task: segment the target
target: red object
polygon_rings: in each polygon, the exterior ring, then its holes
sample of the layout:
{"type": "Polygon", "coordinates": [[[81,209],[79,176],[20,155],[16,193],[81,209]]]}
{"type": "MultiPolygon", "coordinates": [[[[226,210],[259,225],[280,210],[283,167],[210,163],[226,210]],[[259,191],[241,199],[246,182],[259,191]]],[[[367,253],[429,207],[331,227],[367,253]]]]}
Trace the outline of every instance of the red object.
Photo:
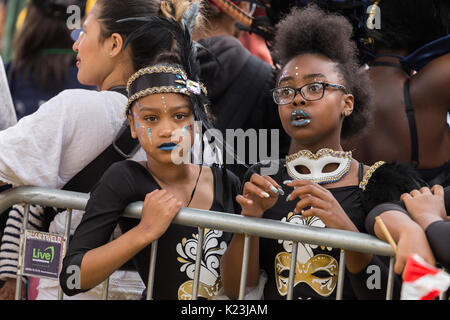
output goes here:
{"type": "Polygon", "coordinates": [[[418,255],[416,254],[411,254],[408,258],[403,275],[403,281],[401,293],[401,300],[432,300],[439,296],[440,292],[445,292],[450,285],[450,275],[443,271],[429,264],[418,255]]]}

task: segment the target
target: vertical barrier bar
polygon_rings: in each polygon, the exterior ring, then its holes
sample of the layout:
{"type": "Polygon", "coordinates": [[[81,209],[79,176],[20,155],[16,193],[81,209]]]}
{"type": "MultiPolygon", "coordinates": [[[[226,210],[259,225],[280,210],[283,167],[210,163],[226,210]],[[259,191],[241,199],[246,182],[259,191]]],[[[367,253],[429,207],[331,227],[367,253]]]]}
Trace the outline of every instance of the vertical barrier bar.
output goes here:
{"type": "MultiPolygon", "coordinates": [[[[108,277],[103,283],[103,289],[102,296],[102,300],[108,300],[109,290],[110,277],[108,277]]],[[[114,234],[112,234],[109,241],[112,241],[114,238],[114,234]]]]}
{"type": "Polygon", "coordinates": [[[108,300],[109,288],[109,283],[110,277],[109,277],[104,281],[103,285],[102,300],[108,300]]]}
{"type": "MultiPolygon", "coordinates": [[[[446,296],[446,291],[443,291],[439,296],[439,300],[445,300],[446,296]]],[[[445,268],[442,269],[443,271],[448,273],[448,269],[447,271],[445,268]]]]}
{"type": "Polygon", "coordinates": [[[147,285],[147,294],[146,299],[149,300],[153,299],[154,276],[155,272],[156,258],[157,252],[158,240],[155,240],[151,245],[151,253],[150,260],[149,273],[147,285]]]}
{"type": "MultiPolygon", "coordinates": [[[[70,231],[72,215],[72,209],[68,208],[67,211],[65,222],[65,229],[64,233],[65,239],[65,245],[63,248],[63,252],[62,256],[65,257],[67,250],[69,246],[70,235],[70,231]]],[[[58,291],[58,300],[63,300],[63,292],[61,286],[59,286],[58,291]]]]}
{"type": "Polygon", "coordinates": [[[196,258],[194,275],[193,284],[192,296],[192,300],[197,300],[200,276],[201,266],[201,262],[203,249],[204,235],[204,227],[199,227],[198,229],[198,233],[196,258]]]}
{"type": "Polygon", "coordinates": [[[296,268],[297,257],[298,247],[298,242],[292,242],[291,262],[290,266],[288,282],[288,289],[287,300],[292,300],[293,298],[293,291],[295,278],[296,268]]]}
{"type": "Polygon", "coordinates": [[[386,296],[386,300],[392,300],[393,291],[394,279],[394,272],[395,256],[391,256],[393,257],[390,257],[389,268],[389,272],[388,279],[386,296]]]}
{"type": "Polygon", "coordinates": [[[238,299],[240,300],[244,300],[245,296],[245,292],[247,280],[248,266],[249,259],[250,245],[250,236],[247,234],[245,234],[244,242],[243,255],[240,283],[239,295],[238,299]]]}
{"type": "Polygon", "coordinates": [[[346,251],[343,249],[341,249],[340,252],[339,266],[338,277],[337,289],[336,296],[336,300],[342,300],[345,275],[346,251]]]}
{"type": "MultiPolygon", "coordinates": [[[[19,255],[18,267],[17,274],[16,285],[15,296],[15,300],[21,300],[22,298],[22,274],[20,270],[23,262],[23,258],[24,252],[20,252],[23,253],[19,255]]],[[[23,246],[26,239],[24,238],[25,234],[25,231],[28,227],[29,213],[30,207],[30,203],[26,203],[24,208],[23,227],[21,231],[20,240],[20,249],[22,249],[22,245],[23,246]]]]}

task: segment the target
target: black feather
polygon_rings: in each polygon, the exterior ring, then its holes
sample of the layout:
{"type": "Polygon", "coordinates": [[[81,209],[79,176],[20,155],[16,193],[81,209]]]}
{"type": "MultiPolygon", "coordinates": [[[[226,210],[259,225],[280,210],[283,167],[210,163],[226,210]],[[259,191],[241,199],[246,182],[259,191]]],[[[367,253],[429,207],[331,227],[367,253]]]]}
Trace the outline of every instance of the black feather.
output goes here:
{"type": "Polygon", "coordinates": [[[393,162],[384,164],[373,173],[361,195],[364,209],[368,212],[377,205],[386,202],[391,202],[400,201],[400,196],[404,193],[412,191],[414,189],[419,189],[425,186],[428,186],[426,182],[420,178],[420,177],[413,167],[408,164],[393,162]]]}

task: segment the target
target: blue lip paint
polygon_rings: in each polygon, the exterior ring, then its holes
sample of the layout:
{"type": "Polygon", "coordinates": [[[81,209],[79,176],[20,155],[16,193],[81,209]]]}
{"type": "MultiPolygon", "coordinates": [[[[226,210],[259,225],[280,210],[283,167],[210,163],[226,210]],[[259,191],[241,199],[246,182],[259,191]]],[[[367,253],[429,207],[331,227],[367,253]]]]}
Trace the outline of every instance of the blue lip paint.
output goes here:
{"type": "Polygon", "coordinates": [[[309,117],[308,113],[303,110],[294,110],[291,115],[291,125],[297,127],[302,127],[308,125],[311,121],[310,117],[309,117]],[[297,120],[296,120],[297,117],[301,117],[303,119],[297,120]]]}
{"type": "Polygon", "coordinates": [[[147,134],[149,138],[150,143],[152,144],[152,137],[151,128],[148,128],[147,130],[147,134]]]}
{"type": "Polygon", "coordinates": [[[170,145],[164,145],[159,147],[160,150],[165,151],[171,151],[178,147],[178,145],[172,144],[170,145]]]}
{"type": "Polygon", "coordinates": [[[291,121],[291,125],[297,127],[301,127],[306,125],[310,123],[312,121],[309,119],[302,119],[304,120],[296,121],[291,121]]]}

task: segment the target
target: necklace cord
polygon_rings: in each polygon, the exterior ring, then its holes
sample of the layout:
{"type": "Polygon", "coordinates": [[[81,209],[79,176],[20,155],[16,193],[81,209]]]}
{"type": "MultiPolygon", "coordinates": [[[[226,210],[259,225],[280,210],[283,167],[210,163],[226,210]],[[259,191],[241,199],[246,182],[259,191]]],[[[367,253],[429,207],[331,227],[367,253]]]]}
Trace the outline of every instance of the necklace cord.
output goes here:
{"type": "Polygon", "coordinates": [[[202,167],[204,166],[200,165],[199,166],[199,173],[194,187],[191,194],[190,199],[186,207],[189,207],[190,204],[193,199],[195,192],[199,181],[200,175],[201,177],[202,167]]]}

